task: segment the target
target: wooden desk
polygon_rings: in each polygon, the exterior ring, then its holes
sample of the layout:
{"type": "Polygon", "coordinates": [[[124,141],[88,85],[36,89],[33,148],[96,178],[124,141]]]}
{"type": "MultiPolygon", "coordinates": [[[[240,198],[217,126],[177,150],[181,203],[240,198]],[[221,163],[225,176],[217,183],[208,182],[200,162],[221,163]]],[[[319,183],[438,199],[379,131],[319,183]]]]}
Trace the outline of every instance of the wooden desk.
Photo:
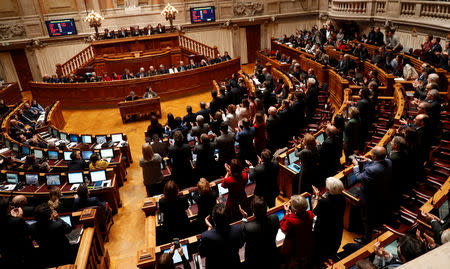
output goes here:
{"type": "Polygon", "coordinates": [[[75,83],[57,84],[37,82],[31,82],[30,85],[33,96],[40,104],[47,105],[59,100],[63,106],[80,107],[92,107],[117,105],[132,90],[139,96],[143,95],[147,87],[151,86],[156,93],[163,99],[170,96],[193,93],[212,88],[212,80],[215,79],[221,81],[235,73],[240,69],[240,58],[236,58],[231,60],[208,66],[182,72],[171,74],[158,75],[150,77],[135,79],[115,81],[83,83],[75,83]]]}
{"type": "Polygon", "coordinates": [[[133,115],[139,115],[137,116],[149,119],[152,114],[156,115],[159,118],[161,118],[161,109],[160,100],[159,96],[154,98],[144,99],[140,99],[133,101],[124,101],[119,103],[118,105],[122,119],[122,122],[125,123],[128,116],[133,115]]]}
{"type": "Polygon", "coordinates": [[[57,129],[62,130],[64,127],[66,123],[62,113],[61,103],[58,101],[56,101],[52,106],[50,110],[46,116],[47,120],[47,125],[52,126],[53,126],[57,129]]]}
{"type": "Polygon", "coordinates": [[[21,101],[23,97],[20,91],[19,86],[17,82],[13,82],[0,90],[0,99],[4,99],[5,105],[13,105],[21,101]]]}
{"type": "Polygon", "coordinates": [[[290,64],[286,63],[279,62],[275,57],[267,56],[262,53],[258,51],[256,52],[256,56],[259,60],[260,59],[262,65],[265,66],[268,64],[271,64],[271,66],[280,70],[286,73],[290,72],[289,71],[290,64]]]}

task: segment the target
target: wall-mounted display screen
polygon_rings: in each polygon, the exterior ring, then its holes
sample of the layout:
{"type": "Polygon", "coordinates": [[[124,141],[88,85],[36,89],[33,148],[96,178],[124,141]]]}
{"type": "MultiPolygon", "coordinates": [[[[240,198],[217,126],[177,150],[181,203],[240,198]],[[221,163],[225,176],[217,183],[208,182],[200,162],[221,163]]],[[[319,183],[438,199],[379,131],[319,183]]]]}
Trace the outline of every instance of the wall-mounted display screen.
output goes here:
{"type": "Polygon", "coordinates": [[[190,11],[191,19],[191,23],[211,22],[215,22],[215,8],[214,6],[211,6],[207,7],[199,7],[191,8],[190,11]]]}
{"type": "Polygon", "coordinates": [[[58,20],[54,20],[46,21],[47,26],[49,35],[51,37],[69,35],[76,35],[77,33],[76,27],[75,24],[74,19],[62,19],[58,20]]]}

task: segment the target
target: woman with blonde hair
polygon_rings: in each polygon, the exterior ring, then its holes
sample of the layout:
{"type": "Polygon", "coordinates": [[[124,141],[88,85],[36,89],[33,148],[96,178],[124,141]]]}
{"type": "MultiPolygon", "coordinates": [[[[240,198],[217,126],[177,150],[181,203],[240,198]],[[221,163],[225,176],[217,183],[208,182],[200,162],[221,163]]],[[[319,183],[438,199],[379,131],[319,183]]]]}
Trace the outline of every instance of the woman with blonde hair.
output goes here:
{"type": "Polygon", "coordinates": [[[162,159],[160,155],[156,153],[154,153],[152,147],[149,143],[142,144],[142,153],[143,157],[139,160],[139,166],[142,167],[144,185],[146,186],[147,196],[153,196],[162,193],[164,177],[161,170],[161,165],[162,159]]]}
{"type": "Polygon", "coordinates": [[[314,192],[316,196],[313,206],[313,211],[317,218],[314,229],[315,243],[315,256],[317,264],[321,264],[329,258],[333,258],[336,254],[341,243],[343,228],[343,218],[346,205],[345,197],[342,193],[344,186],[341,180],[333,177],[326,178],[326,191],[321,197],[319,189],[313,186],[314,192]]]}
{"type": "Polygon", "coordinates": [[[300,194],[304,192],[311,192],[312,190],[311,186],[318,177],[318,167],[319,155],[317,147],[317,143],[314,137],[310,134],[305,134],[305,135],[302,141],[302,150],[295,153],[296,156],[299,157],[300,161],[301,171],[300,169],[298,188],[298,193],[300,194]]]}
{"type": "Polygon", "coordinates": [[[57,212],[66,212],[67,210],[65,209],[64,202],[61,198],[62,196],[60,188],[55,186],[56,187],[52,187],[49,192],[49,197],[48,204],[51,209],[57,212]]]}
{"type": "Polygon", "coordinates": [[[205,218],[210,215],[211,215],[213,207],[217,203],[216,200],[218,196],[217,192],[211,189],[210,184],[205,178],[200,178],[197,184],[198,194],[195,195],[194,198],[195,201],[198,206],[198,215],[197,219],[199,228],[201,232],[202,232],[208,229],[205,223],[205,218]]]}
{"type": "Polygon", "coordinates": [[[234,104],[230,104],[227,108],[227,113],[222,114],[223,120],[224,122],[228,124],[229,127],[233,130],[235,130],[238,126],[238,120],[235,112],[236,108],[234,104]]]}

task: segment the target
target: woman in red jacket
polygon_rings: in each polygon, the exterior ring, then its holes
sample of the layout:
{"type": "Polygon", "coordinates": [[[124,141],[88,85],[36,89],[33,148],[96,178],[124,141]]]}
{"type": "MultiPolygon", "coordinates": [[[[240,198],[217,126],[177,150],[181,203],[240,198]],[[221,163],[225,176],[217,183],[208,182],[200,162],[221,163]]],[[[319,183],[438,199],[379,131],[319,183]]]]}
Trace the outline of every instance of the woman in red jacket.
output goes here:
{"type": "Polygon", "coordinates": [[[227,163],[225,166],[227,173],[222,183],[222,187],[229,189],[226,205],[230,212],[230,216],[233,221],[241,218],[241,214],[239,208],[239,204],[245,210],[247,207],[247,196],[245,191],[245,187],[248,180],[248,176],[246,172],[243,172],[243,169],[241,163],[238,159],[232,159],[229,166],[227,163]]]}
{"type": "Polygon", "coordinates": [[[286,236],[282,247],[281,248],[281,252],[285,257],[286,268],[311,268],[311,259],[314,250],[313,231],[313,223],[314,215],[312,211],[308,210],[308,204],[305,198],[299,195],[294,195],[286,205],[285,203],[285,215],[280,222],[280,227],[282,231],[286,236]]]}
{"type": "Polygon", "coordinates": [[[264,115],[263,113],[257,112],[255,115],[255,122],[253,127],[255,128],[255,133],[254,142],[257,155],[261,154],[262,150],[266,148],[266,143],[267,139],[266,134],[266,125],[264,115]]]}

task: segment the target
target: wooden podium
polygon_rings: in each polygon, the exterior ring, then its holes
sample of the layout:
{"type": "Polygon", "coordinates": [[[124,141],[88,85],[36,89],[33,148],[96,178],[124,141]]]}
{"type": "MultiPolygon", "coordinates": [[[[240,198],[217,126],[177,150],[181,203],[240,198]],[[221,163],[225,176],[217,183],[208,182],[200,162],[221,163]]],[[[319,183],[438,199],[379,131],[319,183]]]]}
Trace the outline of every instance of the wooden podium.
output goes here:
{"type": "Polygon", "coordinates": [[[161,118],[161,109],[160,100],[159,96],[154,98],[144,99],[140,99],[133,101],[124,101],[119,103],[118,105],[122,119],[123,123],[132,116],[137,115],[138,118],[149,119],[151,115],[155,115],[159,118],[161,118]]]}

